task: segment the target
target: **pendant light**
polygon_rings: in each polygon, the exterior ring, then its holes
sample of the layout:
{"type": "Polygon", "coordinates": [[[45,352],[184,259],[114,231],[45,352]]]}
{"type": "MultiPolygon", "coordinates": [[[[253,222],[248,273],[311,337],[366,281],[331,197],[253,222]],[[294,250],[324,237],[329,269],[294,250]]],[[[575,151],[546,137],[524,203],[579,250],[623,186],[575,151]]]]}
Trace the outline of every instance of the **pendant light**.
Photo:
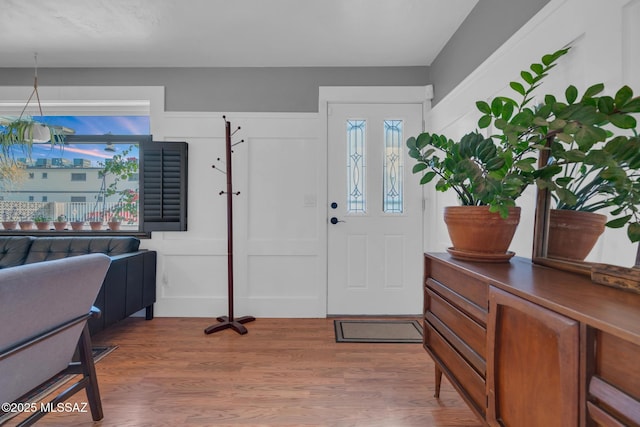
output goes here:
{"type": "MultiPolygon", "coordinates": [[[[35,122],[26,127],[23,134],[23,138],[34,143],[45,143],[51,141],[51,129],[45,124],[35,122]]],[[[38,104],[38,108],[41,116],[43,115],[38,89],[38,77],[37,73],[38,69],[37,62],[37,52],[34,55],[35,68],[34,79],[34,87],[32,92],[23,108],[18,120],[22,119],[24,112],[35,95],[38,104]]]]}

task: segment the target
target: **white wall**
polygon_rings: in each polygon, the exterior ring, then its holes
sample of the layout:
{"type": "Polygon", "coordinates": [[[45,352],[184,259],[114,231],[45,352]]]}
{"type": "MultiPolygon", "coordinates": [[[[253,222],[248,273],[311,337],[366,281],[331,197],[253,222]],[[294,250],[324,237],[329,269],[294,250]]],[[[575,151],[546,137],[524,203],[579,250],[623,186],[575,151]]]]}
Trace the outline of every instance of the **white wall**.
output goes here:
{"type": "MultiPolygon", "coordinates": [[[[326,290],[323,245],[326,223],[323,203],[318,203],[326,183],[318,179],[324,166],[318,159],[321,155],[317,113],[225,113],[234,130],[240,126],[232,142],[246,141],[233,147],[233,190],[241,193],[233,198],[235,316],[252,315],[260,317],[309,317],[324,316],[326,312],[326,290]]],[[[216,317],[227,313],[227,236],[226,197],[218,194],[226,188],[226,175],[213,169],[212,165],[225,170],[224,122],[222,113],[164,113],[154,126],[154,140],[187,141],[189,146],[188,232],[154,232],[151,240],[143,243],[144,247],[159,251],[156,312],[158,316],[199,316],[216,317]]]]}
{"type": "MultiPolygon", "coordinates": [[[[475,107],[475,100],[485,100],[501,94],[511,96],[515,93],[508,87],[508,83],[519,78],[519,72],[543,56],[567,45],[573,46],[569,54],[561,59],[538,93],[557,93],[560,98],[569,82],[582,90],[592,84],[603,82],[611,94],[625,83],[640,93],[640,30],[637,24],[640,20],[640,0],[553,0],[445,98],[435,106],[427,116],[427,130],[456,138],[476,128],[479,115],[475,107]]],[[[442,208],[456,201],[449,193],[436,193],[432,186],[425,189],[428,208],[425,214],[425,251],[442,251],[450,244],[442,216],[442,208]]],[[[636,248],[629,243],[623,232],[608,229],[598,246],[590,256],[590,260],[633,266],[636,248]]],[[[522,218],[511,248],[520,256],[530,257],[532,249],[535,191],[533,187],[517,201],[522,208],[522,218]]]]}

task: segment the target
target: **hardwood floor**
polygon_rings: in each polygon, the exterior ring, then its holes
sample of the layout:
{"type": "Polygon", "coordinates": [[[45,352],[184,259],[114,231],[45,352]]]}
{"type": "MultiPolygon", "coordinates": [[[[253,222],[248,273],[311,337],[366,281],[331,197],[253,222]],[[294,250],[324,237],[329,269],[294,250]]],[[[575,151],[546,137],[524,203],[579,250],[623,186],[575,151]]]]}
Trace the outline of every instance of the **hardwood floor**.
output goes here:
{"type": "MultiPolygon", "coordinates": [[[[105,417],[101,422],[92,423],[90,413],[50,413],[39,422],[38,426],[275,426],[352,426],[356,427],[455,426],[477,426],[481,425],[449,383],[443,380],[440,400],[433,397],[434,365],[420,344],[363,344],[335,343],[332,319],[259,319],[247,325],[250,333],[241,336],[230,330],[207,335],[202,331],[216,320],[200,318],[158,318],[148,321],[138,318],[130,318],[94,337],[94,344],[115,344],[119,347],[96,365],[105,417]]],[[[71,402],[86,402],[85,392],[80,392],[71,402]]]]}

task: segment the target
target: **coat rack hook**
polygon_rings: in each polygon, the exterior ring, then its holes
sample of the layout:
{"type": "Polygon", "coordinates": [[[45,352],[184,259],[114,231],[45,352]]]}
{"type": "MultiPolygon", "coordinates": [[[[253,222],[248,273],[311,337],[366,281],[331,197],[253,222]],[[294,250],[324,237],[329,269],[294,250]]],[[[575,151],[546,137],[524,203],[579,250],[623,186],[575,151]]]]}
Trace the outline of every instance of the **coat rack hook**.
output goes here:
{"type": "Polygon", "coordinates": [[[217,169],[215,165],[212,165],[212,168],[221,173],[225,175],[226,175],[226,172],[218,168],[217,169]]]}

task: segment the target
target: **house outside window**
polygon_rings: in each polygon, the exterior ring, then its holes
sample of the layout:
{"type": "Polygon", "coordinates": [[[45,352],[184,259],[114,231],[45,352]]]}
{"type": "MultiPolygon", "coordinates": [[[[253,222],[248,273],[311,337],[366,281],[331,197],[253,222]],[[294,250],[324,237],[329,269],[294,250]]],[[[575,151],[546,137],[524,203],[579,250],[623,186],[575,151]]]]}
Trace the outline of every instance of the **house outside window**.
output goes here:
{"type": "Polygon", "coordinates": [[[26,159],[21,151],[13,156],[21,161],[27,179],[21,179],[2,189],[4,200],[0,204],[0,214],[19,208],[18,216],[27,218],[39,215],[55,219],[63,214],[69,220],[87,221],[100,220],[106,225],[110,219],[122,219],[122,231],[139,232],[138,211],[138,163],[140,142],[150,140],[149,116],[46,116],[39,119],[50,125],[67,127],[74,130],[76,134],[65,136],[65,145],[37,144],[32,145],[30,158],[26,159]],[[114,162],[128,166],[127,170],[114,168],[114,162]],[[40,176],[41,180],[34,180],[34,176],[40,176]],[[36,197],[43,202],[35,202],[36,197]],[[113,173],[124,173],[119,176],[113,173]]]}
{"type": "MultiPolygon", "coordinates": [[[[187,227],[187,205],[188,147],[186,142],[160,142],[151,140],[148,116],[51,116],[36,118],[50,125],[74,129],[76,134],[67,134],[64,144],[33,144],[30,158],[21,160],[23,173],[43,177],[39,180],[19,179],[12,183],[0,182],[0,215],[14,213],[22,218],[41,216],[52,218],[64,216],[71,222],[84,222],[84,228],[72,232],[87,234],[126,234],[149,238],[150,231],[185,231],[187,227]],[[89,221],[103,225],[99,231],[89,227],[89,221]],[[30,202],[27,195],[35,195],[34,200],[41,198],[43,202],[30,202]],[[116,220],[121,222],[119,228],[107,224],[116,220]]],[[[11,153],[12,158],[19,158],[18,153],[11,153]]],[[[10,233],[0,228],[0,234],[10,233]]]]}

